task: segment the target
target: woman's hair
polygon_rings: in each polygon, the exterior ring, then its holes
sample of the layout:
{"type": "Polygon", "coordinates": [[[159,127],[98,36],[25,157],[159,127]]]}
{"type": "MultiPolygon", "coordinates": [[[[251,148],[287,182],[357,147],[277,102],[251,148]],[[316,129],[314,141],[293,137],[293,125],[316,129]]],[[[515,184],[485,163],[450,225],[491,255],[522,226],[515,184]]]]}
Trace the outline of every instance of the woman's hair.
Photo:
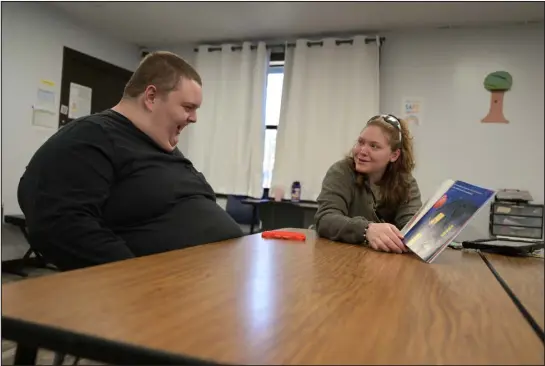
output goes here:
{"type": "MultiPolygon", "coordinates": [[[[411,180],[411,174],[415,166],[413,147],[413,139],[408,128],[406,121],[398,118],[400,129],[384,120],[383,116],[379,116],[373,118],[367,122],[366,126],[378,126],[387,135],[392,151],[400,148],[400,155],[394,163],[390,162],[387,166],[383,176],[377,184],[381,187],[381,206],[388,208],[396,207],[400,204],[406,202],[411,198],[409,196],[411,180]]],[[[355,163],[352,149],[348,157],[352,167],[356,173],[358,185],[362,185],[364,181],[364,175],[355,171],[355,163]]]]}

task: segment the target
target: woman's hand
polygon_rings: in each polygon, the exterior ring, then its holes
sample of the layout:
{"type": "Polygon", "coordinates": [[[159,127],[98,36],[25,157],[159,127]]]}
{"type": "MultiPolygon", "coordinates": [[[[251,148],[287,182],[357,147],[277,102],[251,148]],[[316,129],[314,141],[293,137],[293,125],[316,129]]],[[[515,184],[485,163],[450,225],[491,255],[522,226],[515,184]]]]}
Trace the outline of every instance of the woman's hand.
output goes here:
{"type": "Polygon", "coordinates": [[[402,241],[403,236],[400,232],[394,225],[387,223],[370,223],[366,232],[366,237],[370,247],[378,251],[401,253],[409,251],[402,241]]]}

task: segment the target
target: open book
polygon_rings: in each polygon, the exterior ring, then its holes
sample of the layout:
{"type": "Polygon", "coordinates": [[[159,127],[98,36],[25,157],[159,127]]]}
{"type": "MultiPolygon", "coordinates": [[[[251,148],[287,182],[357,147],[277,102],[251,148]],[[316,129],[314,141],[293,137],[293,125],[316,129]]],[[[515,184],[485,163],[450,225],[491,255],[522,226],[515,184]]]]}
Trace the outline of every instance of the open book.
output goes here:
{"type": "Polygon", "coordinates": [[[401,231],[404,236],[405,245],[413,252],[426,262],[431,263],[463,229],[481,208],[485,206],[494,196],[496,191],[479,187],[460,181],[446,180],[405,226],[401,231]]]}

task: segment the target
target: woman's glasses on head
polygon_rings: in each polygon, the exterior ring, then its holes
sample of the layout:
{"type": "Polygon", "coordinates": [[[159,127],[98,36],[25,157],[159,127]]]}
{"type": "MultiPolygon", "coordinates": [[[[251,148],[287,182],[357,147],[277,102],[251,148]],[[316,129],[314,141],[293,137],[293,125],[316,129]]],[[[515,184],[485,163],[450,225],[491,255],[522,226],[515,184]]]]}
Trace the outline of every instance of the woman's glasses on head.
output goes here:
{"type": "Polygon", "coordinates": [[[391,125],[395,128],[399,130],[399,140],[401,141],[402,137],[401,128],[401,124],[399,120],[396,116],[389,114],[385,114],[387,115],[378,115],[371,118],[367,123],[369,123],[380,118],[381,118],[387,123],[391,125]]]}

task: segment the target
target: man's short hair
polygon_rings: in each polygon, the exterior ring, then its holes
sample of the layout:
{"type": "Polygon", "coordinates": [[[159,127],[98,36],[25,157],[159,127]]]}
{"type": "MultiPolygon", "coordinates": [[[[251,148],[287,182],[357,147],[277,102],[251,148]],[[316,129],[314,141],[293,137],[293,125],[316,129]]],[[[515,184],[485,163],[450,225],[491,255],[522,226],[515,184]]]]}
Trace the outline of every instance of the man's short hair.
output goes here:
{"type": "Polygon", "coordinates": [[[187,62],[176,54],[165,51],[152,52],[145,56],[125,87],[123,98],[133,98],[138,96],[145,91],[150,84],[156,87],[159,94],[166,94],[176,88],[181,78],[195,81],[202,86],[202,81],[200,76],[196,70],[187,62]]]}

